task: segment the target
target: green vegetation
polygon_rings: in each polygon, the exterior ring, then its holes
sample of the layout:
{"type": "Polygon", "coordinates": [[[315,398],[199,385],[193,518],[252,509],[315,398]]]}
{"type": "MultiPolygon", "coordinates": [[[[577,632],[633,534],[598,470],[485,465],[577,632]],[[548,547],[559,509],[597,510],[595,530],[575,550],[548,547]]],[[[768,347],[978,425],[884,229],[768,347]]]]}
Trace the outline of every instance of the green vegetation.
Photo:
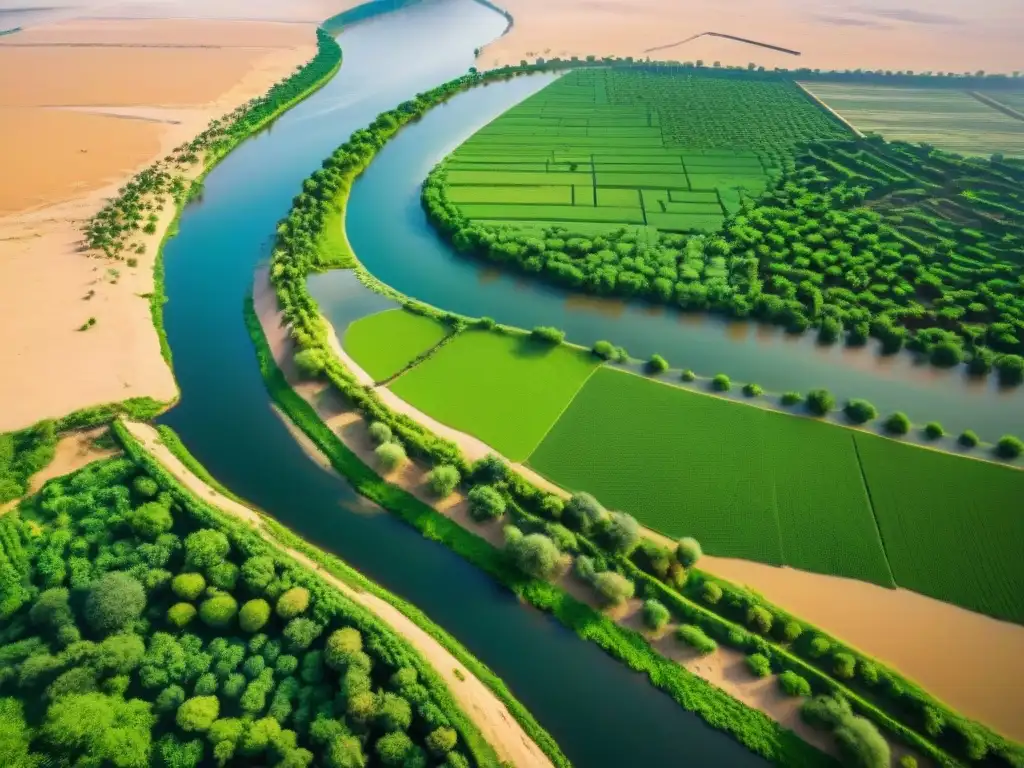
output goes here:
{"type": "Polygon", "coordinates": [[[345,332],[343,346],[353,359],[377,381],[383,381],[403,370],[423,354],[434,347],[450,333],[451,329],[434,319],[401,309],[395,309],[382,312],[359,319],[352,323],[345,332]]]}
{"type": "Polygon", "coordinates": [[[430,357],[401,376],[390,386],[395,394],[445,424],[478,437],[513,461],[525,460],[598,364],[593,357],[584,351],[537,341],[527,336],[472,330],[460,334],[430,357]],[[517,414],[515,419],[507,418],[510,413],[517,414]]]}

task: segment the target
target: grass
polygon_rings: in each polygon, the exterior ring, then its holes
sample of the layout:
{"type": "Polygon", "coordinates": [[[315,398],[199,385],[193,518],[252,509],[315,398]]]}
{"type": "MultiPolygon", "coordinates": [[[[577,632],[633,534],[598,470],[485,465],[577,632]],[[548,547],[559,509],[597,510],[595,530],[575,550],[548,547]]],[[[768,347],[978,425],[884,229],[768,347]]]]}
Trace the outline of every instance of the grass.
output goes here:
{"type": "Polygon", "coordinates": [[[393,309],[367,316],[352,323],[345,332],[343,346],[353,359],[377,381],[382,381],[401,371],[419,356],[439,343],[451,330],[437,320],[401,309],[393,309]]]}
{"type": "Polygon", "coordinates": [[[1024,622],[1024,581],[1017,545],[1024,537],[1019,499],[1024,497],[1024,473],[998,465],[968,460],[811,420],[710,398],[613,369],[601,369],[589,380],[528,461],[531,466],[566,488],[591,491],[607,506],[633,513],[641,523],[671,536],[694,535],[711,554],[738,557],[906,588],[1003,619],[1024,622]]]}
{"type": "Polygon", "coordinates": [[[390,387],[398,396],[445,424],[478,437],[512,461],[522,461],[530,454],[596,367],[597,361],[587,352],[564,346],[552,346],[520,335],[471,330],[461,334],[429,358],[398,378],[390,387]]]}

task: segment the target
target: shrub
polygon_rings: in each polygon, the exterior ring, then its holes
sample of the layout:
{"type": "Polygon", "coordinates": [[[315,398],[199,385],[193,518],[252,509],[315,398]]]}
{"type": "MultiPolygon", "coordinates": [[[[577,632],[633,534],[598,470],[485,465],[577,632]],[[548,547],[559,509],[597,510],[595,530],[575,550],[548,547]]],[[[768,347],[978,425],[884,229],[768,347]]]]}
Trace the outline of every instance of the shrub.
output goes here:
{"type": "Polygon", "coordinates": [[[307,378],[317,378],[322,375],[326,367],[327,360],[325,354],[322,350],[314,348],[300,350],[294,357],[294,362],[300,374],[307,378]]]}
{"type": "Polygon", "coordinates": [[[609,549],[615,554],[628,555],[636,546],[640,538],[640,527],[637,521],[629,514],[622,512],[611,512],[607,519],[603,533],[604,537],[607,541],[609,549]]]}
{"type": "Polygon", "coordinates": [[[915,757],[909,755],[905,755],[900,758],[898,764],[899,768],[918,768],[918,762],[915,757]]]}
{"type": "Polygon", "coordinates": [[[489,454],[473,464],[470,471],[470,476],[475,484],[483,484],[492,485],[504,480],[508,477],[509,470],[506,464],[497,456],[493,454],[489,454]]]}
{"type": "Polygon", "coordinates": [[[554,327],[544,326],[538,326],[533,328],[530,335],[532,339],[538,341],[555,345],[561,344],[564,340],[565,336],[565,332],[554,327]]]}
{"type": "Polygon", "coordinates": [[[104,634],[112,633],[125,628],[139,618],[146,605],[146,595],[143,585],[126,572],[115,571],[104,574],[92,584],[84,605],[84,615],[86,620],[95,631],[104,634]]]}
{"type": "Polygon", "coordinates": [[[380,465],[384,470],[389,471],[395,470],[406,461],[407,456],[404,448],[400,443],[394,442],[385,442],[378,446],[375,450],[376,457],[380,465]]]}
{"type": "Polygon", "coordinates": [[[771,667],[770,660],[764,655],[760,653],[754,653],[746,656],[746,663],[752,674],[760,678],[766,677],[771,674],[771,667]]]}
{"type": "Polygon", "coordinates": [[[884,423],[884,427],[889,433],[897,435],[904,435],[909,432],[911,425],[909,418],[903,412],[895,412],[888,417],[884,423]]]}
{"type": "Polygon", "coordinates": [[[241,608],[239,612],[239,626],[242,631],[250,633],[254,633],[262,629],[270,618],[271,610],[269,603],[263,599],[254,599],[246,602],[241,608]]]}
{"type": "Polygon", "coordinates": [[[721,586],[714,582],[708,582],[704,584],[701,596],[704,602],[710,605],[715,605],[721,600],[723,593],[721,586]]]}
{"type": "Polygon", "coordinates": [[[298,670],[298,660],[296,656],[289,654],[282,654],[276,661],[274,665],[274,671],[276,676],[281,677],[287,677],[292,675],[298,670]]]}
{"type": "Polygon", "coordinates": [[[326,642],[324,654],[324,662],[333,669],[340,670],[347,666],[355,655],[362,651],[362,637],[357,629],[350,627],[345,627],[331,633],[326,642]]]}
{"type": "Polygon", "coordinates": [[[451,465],[439,465],[429,472],[427,477],[427,481],[432,493],[441,498],[448,497],[462,480],[457,468],[451,465]]]}
{"type": "Polygon", "coordinates": [[[540,579],[549,580],[555,577],[564,565],[565,558],[551,539],[543,534],[535,533],[524,535],[515,527],[509,525],[505,530],[508,554],[517,567],[526,574],[540,579]]]}
{"type": "Polygon", "coordinates": [[[473,519],[479,522],[500,518],[506,513],[506,501],[499,491],[491,485],[477,485],[472,488],[467,495],[470,513],[473,519]]]}
{"type": "Polygon", "coordinates": [[[410,738],[402,731],[393,731],[381,737],[375,745],[375,749],[383,765],[396,768],[404,764],[408,755],[414,751],[414,745],[410,738]]]}
{"type": "Polygon", "coordinates": [[[669,621],[671,617],[669,610],[664,604],[655,599],[647,599],[643,605],[643,619],[646,626],[655,631],[662,629],[669,621]]]}
{"type": "Polygon", "coordinates": [[[976,447],[980,441],[976,433],[971,430],[966,430],[958,437],[958,442],[961,446],[968,447],[976,447]]]}
{"type": "Polygon", "coordinates": [[[705,634],[703,630],[698,626],[686,624],[681,624],[676,631],[677,638],[682,642],[692,647],[702,655],[706,655],[713,652],[717,649],[717,643],[705,634]]]}
{"type": "Polygon", "coordinates": [[[653,374],[659,374],[665,372],[670,367],[667,361],[663,356],[654,353],[648,361],[646,366],[648,371],[653,374]]]}
{"type": "Polygon", "coordinates": [[[279,597],[275,607],[276,612],[279,617],[287,621],[304,613],[309,606],[310,599],[310,595],[308,590],[302,587],[292,587],[285,592],[279,597]]]}
{"type": "Polygon", "coordinates": [[[225,561],[212,566],[207,569],[207,574],[210,584],[215,587],[226,591],[230,591],[234,590],[238,579],[239,569],[232,562],[225,561]]]}
{"type": "Polygon", "coordinates": [[[186,732],[198,731],[203,732],[208,730],[219,715],[219,701],[216,696],[209,695],[193,697],[181,704],[177,711],[176,724],[186,732]]]}
{"type": "Polygon", "coordinates": [[[368,434],[373,441],[378,444],[384,444],[392,441],[393,436],[392,431],[388,425],[379,421],[373,421],[368,428],[368,434]]]}
{"type": "Polygon", "coordinates": [[[782,404],[788,406],[798,405],[803,402],[804,399],[801,393],[793,391],[784,392],[780,399],[782,404]]]}
{"type": "Polygon", "coordinates": [[[561,518],[564,509],[565,503],[560,497],[553,495],[546,495],[540,503],[540,507],[542,514],[549,518],[557,520],[561,518]]]}
{"type": "Polygon", "coordinates": [[[843,720],[836,728],[834,735],[840,751],[852,764],[861,768],[889,768],[891,761],[889,745],[873,723],[863,717],[853,716],[843,720]]]}
{"type": "Polygon", "coordinates": [[[724,392],[731,390],[731,380],[726,374],[717,374],[712,380],[712,387],[715,391],[724,392]]]}
{"type": "Polygon", "coordinates": [[[621,575],[613,571],[603,571],[595,575],[592,583],[599,596],[606,605],[617,605],[632,597],[635,589],[633,582],[621,575]]]}
{"type": "Polygon", "coordinates": [[[185,694],[183,689],[178,685],[170,685],[158,694],[154,703],[154,709],[157,713],[164,714],[168,714],[177,710],[180,705],[185,701],[185,694]]]}
{"type": "Polygon", "coordinates": [[[861,399],[852,399],[848,400],[844,408],[844,412],[850,421],[857,424],[862,424],[877,418],[878,412],[876,408],[868,401],[861,399]]]}
{"type": "Polygon", "coordinates": [[[999,439],[996,445],[996,453],[999,457],[1006,458],[1015,458],[1021,455],[1024,450],[1024,444],[1019,438],[1009,435],[1005,435],[999,439]]]}
{"type": "Polygon", "coordinates": [[[681,374],[681,380],[685,382],[692,382],[696,380],[696,375],[693,371],[689,369],[684,369],[681,374]]]}
{"type": "Polygon", "coordinates": [[[811,689],[810,685],[806,679],[791,670],[786,670],[779,675],[778,682],[780,688],[786,695],[794,697],[807,697],[811,695],[811,689]]]}
{"type": "Polygon", "coordinates": [[[950,367],[958,365],[963,359],[963,349],[958,343],[951,341],[943,341],[934,345],[930,352],[930,360],[932,364],[941,367],[950,367]]]}
{"type": "Polygon", "coordinates": [[[196,609],[191,603],[181,602],[170,607],[167,612],[167,621],[176,628],[181,629],[188,625],[195,617],[197,613],[196,609]]]}
{"type": "Polygon", "coordinates": [[[853,679],[856,667],[856,660],[853,655],[843,652],[839,652],[834,655],[833,660],[833,671],[836,677],[847,680],[853,679]]]}
{"type": "Polygon", "coordinates": [[[607,511],[592,495],[585,493],[578,493],[573,495],[565,505],[563,511],[563,518],[570,526],[588,535],[598,523],[602,522],[607,516],[607,511]]]}
{"type": "Polygon", "coordinates": [[[322,632],[322,627],[311,619],[300,617],[289,621],[283,632],[283,636],[287,640],[289,649],[295,651],[305,650],[309,648],[322,632]]]}
{"type": "Polygon", "coordinates": [[[376,716],[376,720],[385,731],[405,731],[411,723],[412,717],[411,707],[408,701],[401,696],[390,692],[384,692],[379,699],[376,716]]]}
{"type": "Polygon", "coordinates": [[[679,563],[685,567],[689,568],[696,564],[702,555],[702,549],[699,543],[695,538],[689,537],[685,537],[679,540],[676,550],[676,557],[679,563]]]}
{"type": "Polygon", "coordinates": [[[441,727],[432,731],[426,736],[425,743],[428,749],[434,754],[440,757],[451,751],[457,745],[457,734],[455,730],[449,727],[441,727]]]}
{"type": "Polygon", "coordinates": [[[138,495],[144,498],[153,498],[159,493],[159,487],[155,480],[147,476],[142,475],[135,478],[133,482],[133,488],[138,495]]]}
{"type": "Polygon", "coordinates": [[[158,502],[147,502],[134,510],[127,515],[127,520],[134,533],[141,538],[152,541],[162,534],[170,531],[173,526],[173,520],[169,509],[164,505],[158,502]]]}
{"type": "Polygon", "coordinates": [[[616,356],[615,347],[609,342],[605,340],[599,340],[592,346],[592,353],[599,358],[606,360],[614,360],[616,356]]]}
{"type": "Polygon", "coordinates": [[[945,432],[941,424],[935,420],[926,424],[924,428],[924,433],[927,438],[931,440],[935,440],[944,436],[945,432]]]}
{"type": "Polygon", "coordinates": [[[1024,379],[1024,357],[1012,354],[1007,354],[999,356],[995,361],[995,366],[1001,384],[1009,385],[1020,384],[1024,379]]]}
{"type": "Polygon", "coordinates": [[[816,389],[809,392],[806,399],[807,408],[813,414],[819,416],[824,416],[835,408],[835,400],[833,395],[826,389],[816,389]]]}
{"type": "Polygon", "coordinates": [[[198,573],[181,573],[173,578],[171,585],[172,590],[181,600],[194,601],[204,592],[206,585],[204,577],[198,573]]]}
{"type": "Polygon", "coordinates": [[[200,606],[199,614],[202,621],[209,626],[215,628],[223,628],[228,626],[234,618],[238,610],[236,600],[230,594],[219,594],[205,600],[200,606]]]}
{"type": "Polygon", "coordinates": [[[831,644],[829,640],[819,635],[812,638],[809,647],[809,653],[814,658],[820,658],[826,655],[831,650],[831,644]]]}
{"type": "Polygon", "coordinates": [[[763,388],[759,385],[755,383],[746,383],[742,389],[744,396],[751,398],[761,396],[764,392],[763,388]]]}
{"type": "Polygon", "coordinates": [[[783,638],[786,643],[791,643],[800,637],[803,631],[803,627],[795,620],[788,620],[783,627],[783,638]]]}
{"type": "Polygon", "coordinates": [[[766,634],[771,630],[773,618],[771,613],[762,606],[753,605],[747,609],[746,619],[747,624],[757,631],[762,634],[766,634]]]}
{"type": "Polygon", "coordinates": [[[274,580],[276,573],[273,559],[267,556],[255,556],[249,558],[242,564],[241,575],[244,583],[251,589],[255,591],[263,591],[274,580]]]}
{"type": "Polygon", "coordinates": [[[230,550],[230,544],[226,536],[219,531],[211,529],[202,529],[188,535],[185,540],[185,558],[187,567],[197,570],[203,570],[224,561],[230,550]]]}
{"type": "Polygon", "coordinates": [[[805,701],[801,707],[801,718],[809,724],[817,728],[832,728],[853,716],[849,703],[845,699],[827,696],[816,696],[805,701]]]}

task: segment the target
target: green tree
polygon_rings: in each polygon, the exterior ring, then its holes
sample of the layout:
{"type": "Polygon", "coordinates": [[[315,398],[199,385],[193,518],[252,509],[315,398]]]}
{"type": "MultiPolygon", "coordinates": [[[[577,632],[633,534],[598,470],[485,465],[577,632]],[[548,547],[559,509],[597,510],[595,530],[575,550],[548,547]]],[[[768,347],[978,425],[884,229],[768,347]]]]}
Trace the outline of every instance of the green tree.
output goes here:
{"type": "Polygon", "coordinates": [[[278,616],[287,621],[300,615],[306,611],[309,606],[310,600],[310,595],[308,590],[303,587],[292,587],[283,593],[278,599],[275,609],[278,616]]]}
{"type": "Polygon", "coordinates": [[[285,627],[283,635],[292,651],[308,649],[322,632],[322,627],[310,619],[303,617],[298,617],[289,621],[285,627]]]}
{"type": "Polygon", "coordinates": [[[430,488],[433,493],[440,498],[444,498],[450,495],[458,485],[461,480],[461,477],[456,467],[449,465],[438,465],[428,474],[427,479],[430,488]]]}
{"type": "Polygon", "coordinates": [[[375,449],[375,454],[379,463],[384,470],[391,471],[397,468],[405,462],[407,458],[405,449],[399,442],[384,442],[375,449]]]}
{"type": "Polygon", "coordinates": [[[379,698],[376,713],[376,721],[384,731],[406,731],[412,723],[412,711],[409,702],[401,696],[390,692],[383,692],[379,698]]]}
{"type": "Polygon", "coordinates": [[[1010,435],[1005,435],[996,442],[996,452],[999,457],[1008,459],[1019,457],[1024,450],[1024,443],[1017,437],[1010,435]]]}
{"type": "Polygon", "coordinates": [[[32,732],[25,720],[23,706],[21,702],[13,698],[0,698],[0,756],[3,760],[4,768],[34,768],[40,764],[42,756],[33,754],[29,751],[29,746],[32,736],[32,732]]]}
{"type": "Polygon", "coordinates": [[[645,601],[643,605],[643,619],[646,626],[652,630],[657,631],[663,628],[669,621],[671,617],[669,610],[664,604],[652,598],[645,601]]]}
{"type": "Polygon", "coordinates": [[[135,534],[141,538],[153,541],[162,534],[170,531],[173,526],[173,519],[169,510],[164,504],[157,502],[147,502],[132,511],[127,517],[128,522],[135,534]]]}
{"type": "Polygon", "coordinates": [[[640,539],[640,527],[637,521],[629,514],[622,512],[611,512],[606,520],[603,532],[603,536],[607,542],[609,548],[614,554],[628,555],[637,545],[640,539]]]}
{"type": "Polygon", "coordinates": [[[95,631],[105,634],[116,632],[130,625],[141,616],[146,604],[146,595],[143,586],[128,573],[119,571],[104,573],[90,588],[84,607],[84,615],[88,623],[95,631]]]}
{"type": "Polygon", "coordinates": [[[373,421],[368,428],[368,433],[371,439],[379,445],[391,442],[393,438],[393,434],[391,428],[385,423],[378,421],[373,421]]]}
{"type": "Polygon", "coordinates": [[[506,503],[504,498],[498,490],[492,486],[486,485],[477,485],[470,489],[467,495],[470,513],[474,520],[481,522],[499,518],[505,514],[506,508],[506,503]]]}
{"type": "Polygon", "coordinates": [[[272,558],[266,555],[250,557],[242,564],[241,571],[242,580],[250,589],[256,592],[263,592],[276,576],[274,562],[272,558]]]}
{"type": "Polygon", "coordinates": [[[791,670],[786,670],[779,675],[778,682],[780,687],[786,695],[794,697],[807,697],[811,695],[811,687],[807,680],[791,670]]]}
{"type": "Polygon", "coordinates": [[[188,535],[184,541],[186,566],[198,570],[204,570],[224,560],[230,551],[230,544],[227,538],[222,532],[211,529],[201,529],[188,535]]]}
{"type": "Polygon", "coordinates": [[[659,374],[664,372],[669,369],[669,364],[665,358],[657,354],[653,354],[647,363],[647,370],[653,374],[659,374]]]}
{"type": "Polygon", "coordinates": [[[262,629],[270,618],[271,610],[269,603],[263,599],[253,599],[244,603],[239,612],[239,625],[242,630],[249,633],[254,633],[262,629]]]}
{"type": "Polygon", "coordinates": [[[565,505],[563,511],[563,518],[569,525],[588,535],[598,524],[604,521],[608,514],[604,507],[591,495],[587,493],[578,493],[573,495],[565,505]]]}
{"type": "Polygon", "coordinates": [[[197,609],[191,603],[181,602],[170,607],[167,612],[167,619],[169,623],[177,629],[181,629],[185,627],[194,619],[197,614],[197,609]]]}
{"type": "Polygon", "coordinates": [[[689,537],[684,537],[679,540],[676,550],[676,560],[686,568],[693,567],[702,555],[702,549],[699,543],[695,538],[689,537]]]}
{"type": "Polygon", "coordinates": [[[457,743],[457,734],[455,730],[449,727],[441,727],[434,730],[427,735],[425,742],[428,749],[435,755],[441,757],[454,749],[457,743]]]}
{"type": "Polygon", "coordinates": [[[766,677],[771,674],[771,665],[768,657],[760,653],[754,653],[746,656],[746,662],[748,667],[753,675],[761,678],[766,677]]]}
{"type": "Polygon", "coordinates": [[[979,438],[975,432],[971,430],[965,430],[958,438],[958,442],[961,446],[968,447],[976,447],[980,442],[979,438]]]}
{"type": "Polygon", "coordinates": [[[324,372],[327,362],[326,356],[322,350],[313,348],[300,350],[293,359],[297,369],[305,378],[317,378],[324,372]]]}
{"type": "Polygon", "coordinates": [[[806,398],[807,408],[813,415],[823,416],[835,408],[835,400],[833,395],[826,389],[816,389],[810,391],[806,398]]]}
{"type": "Polygon", "coordinates": [[[395,731],[386,734],[378,740],[375,746],[375,750],[383,765],[397,768],[403,765],[408,757],[414,750],[414,745],[410,738],[402,731],[395,731]]]}
{"type": "Polygon", "coordinates": [[[354,655],[362,651],[362,637],[357,629],[350,627],[345,627],[331,633],[327,639],[324,651],[324,662],[333,669],[340,670],[346,667],[350,662],[354,655]]]}
{"type": "Polygon", "coordinates": [[[176,724],[186,732],[200,731],[205,733],[219,716],[220,706],[217,696],[207,695],[194,697],[183,702],[178,709],[176,716],[176,724]]]}
{"type": "Polygon", "coordinates": [[[870,402],[860,399],[850,399],[846,404],[844,408],[844,412],[851,422],[858,424],[862,424],[877,418],[878,414],[877,410],[870,402]]]}
{"type": "Polygon", "coordinates": [[[538,579],[549,580],[553,579],[561,569],[565,559],[552,540],[539,532],[524,536],[515,526],[505,527],[506,549],[513,562],[523,572],[538,579]]]}
{"type": "Polygon", "coordinates": [[[772,614],[768,610],[761,606],[753,605],[748,608],[746,616],[747,624],[757,631],[762,634],[767,634],[771,629],[773,621],[772,614]]]}
{"type": "Polygon", "coordinates": [[[718,374],[712,378],[712,388],[716,391],[723,392],[730,391],[732,386],[730,378],[724,374],[718,374]]]}
{"type": "Polygon", "coordinates": [[[904,435],[909,432],[911,425],[909,418],[903,412],[896,412],[887,417],[883,425],[887,431],[893,434],[900,435],[904,435]]]}
{"type": "Polygon", "coordinates": [[[634,593],[634,583],[627,578],[613,571],[604,571],[596,574],[593,580],[593,586],[606,605],[617,605],[632,597],[634,593]]]}
{"type": "Polygon", "coordinates": [[[852,765],[862,768],[890,768],[891,758],[889,745],[873,723],[863,717],[851,716],[842,720],[833,732],[841,753],[845,755],[852,765]]]}
{"type": "Polygon", "coordinates": [[[215,628],[224,628],[230,625],[238,610],[237,602],[230,594],[218,594],[203,601],[199,609],[199,614],[202,621],[209,626],[215,628]]]}
{"type": "Polygon", "coordinates": [[[172,590],[180,599],[188,601],[194,601],[203,593],[206,588],[206,583],[204,577],[198,573],[181,573],[173,578],[171,585],[172,590]]]}
{"type": "Polygon", "coordinates": [[[151,730],[156,721],[147,702],[136,699],[125,700],[98,693],[68,695],[59,699],[48,707],[40,735],[55,754],[78,764],[112,765],[118,768],[145,768],[150,765],[151,730]]]}

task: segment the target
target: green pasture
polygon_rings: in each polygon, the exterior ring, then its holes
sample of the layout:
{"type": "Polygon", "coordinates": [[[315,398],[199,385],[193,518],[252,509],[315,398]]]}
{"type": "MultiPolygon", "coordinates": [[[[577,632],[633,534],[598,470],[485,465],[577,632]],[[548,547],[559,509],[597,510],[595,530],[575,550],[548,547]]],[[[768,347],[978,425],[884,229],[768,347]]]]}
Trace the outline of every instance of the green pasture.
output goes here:
{"type": "Polygon", "coordinates": [[[445,424],[479,438],[512,461],[522,461],[531,453],[596,367],[597,360],[587,352],[562,345],[541,344],[524,335],[471,330],[462,333],[430,357],[395,380],[389,387],[400,397],[445,424]]]}
{"type": "Polygon", "coordinates": [[[418,356],[441,341],[451,330],[435,319],[426,317],[401,309],[393,309],[358,319],[348,326],[345,332],[342,346],[353,359],[377,381],[385,379],[400,371],[418,356]]]}
{"type": "Polygon", "coordinates": [[[602,368],[593,375],[530,457],[528,464],[564,488],[593,492],[606,506],[632,513],[645,525],[671,536],[695,535],[712,554],[742,558],[906,588],[1004,619],[1024,622],[1024,576],[1018,544],[1024,536],[1020,499],[1024,498],[1024,472],[997,465],[943,454],[863,432],[713,398],[614,369],[602,368]]]}

